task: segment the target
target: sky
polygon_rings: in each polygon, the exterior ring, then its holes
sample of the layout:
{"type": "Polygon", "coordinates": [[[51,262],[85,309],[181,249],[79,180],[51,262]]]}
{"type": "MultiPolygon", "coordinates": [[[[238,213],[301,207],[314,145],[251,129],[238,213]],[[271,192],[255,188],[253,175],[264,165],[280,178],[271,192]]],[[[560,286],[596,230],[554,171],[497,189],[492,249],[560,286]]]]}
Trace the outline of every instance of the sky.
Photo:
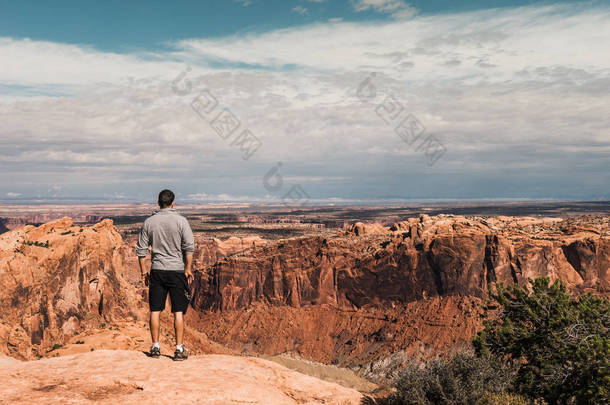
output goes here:
{"type": "Polygon", "coordinates": [[[0,202],[115,201],[153,202],[160,189],[172,188],[181,202],[341,203],[464,200],[610,200],[610,1],[498,1],[311,0],[108,1],[0,2],[0,202]]]}

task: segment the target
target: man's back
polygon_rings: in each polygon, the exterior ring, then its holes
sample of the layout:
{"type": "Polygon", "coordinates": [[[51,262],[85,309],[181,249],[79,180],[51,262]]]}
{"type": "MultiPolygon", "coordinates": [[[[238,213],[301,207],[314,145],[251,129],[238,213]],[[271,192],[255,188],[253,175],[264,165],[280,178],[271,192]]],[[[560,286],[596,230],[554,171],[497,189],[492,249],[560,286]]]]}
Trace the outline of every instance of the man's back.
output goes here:
{"type": "Polygon", "coordinates": [[[176,345],[173,360],[182,361],[188,358],[187,350],[183,347],[184,320],[183,315],[187,310],[190,299],[190,290],[189,285],[194,279],[192,269],[194,245],[193,233],[186,219],[180,215],[173,209],[175,196],[171,190],[165,189],[159,193],[158,202],[160,210],[144,221],[137,243],[136,250],[143,284],[148,286],[148,293],[150,312],[150,330],[153,343],[149,355],[154,358],[159,358],[162,354],[159,340],[160,330],[160,313],[165,309],[168,293],[171,304],[171,310],[174,316],[174,326],[176,345]],[[149,272],[146,267],[146,258],[149,246],[152,246],[152,262],[149,272]]]}
{"type": "Polygon", "coordinates": [[[144,223],[138,239],[136,253],[138,257],[145,257],[148,253],[148,246],[152,246],[152,254],[151,269],[159,270],[180,271],[184,271],[184,260],[183,255],[194,252],[194,239],[192,231],[188,222],[185,218],[177,213],[175,209],[171,208],[163,208],[147,219],[144,223]]]}

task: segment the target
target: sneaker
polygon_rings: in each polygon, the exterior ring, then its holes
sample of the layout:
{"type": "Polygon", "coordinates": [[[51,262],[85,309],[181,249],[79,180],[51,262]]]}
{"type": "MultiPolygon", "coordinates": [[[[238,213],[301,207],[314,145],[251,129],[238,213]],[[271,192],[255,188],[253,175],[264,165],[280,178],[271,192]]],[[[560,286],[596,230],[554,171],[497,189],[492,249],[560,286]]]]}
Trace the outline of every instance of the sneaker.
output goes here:
{"type": "Polygon", "coordinates": [[[188,356],[186,348],[183,348],[182,352],[176,349],[173,356],[172,360],[177,361],[183,361],[189,358],[188,357],[188,356]]]}
{"type": "Polygon", "coordinates": [[[160,349],[161,348],[156,347],[152,347],[150,351],[150,357],[154,358],[158,358],[161,356],[160,349]]]}

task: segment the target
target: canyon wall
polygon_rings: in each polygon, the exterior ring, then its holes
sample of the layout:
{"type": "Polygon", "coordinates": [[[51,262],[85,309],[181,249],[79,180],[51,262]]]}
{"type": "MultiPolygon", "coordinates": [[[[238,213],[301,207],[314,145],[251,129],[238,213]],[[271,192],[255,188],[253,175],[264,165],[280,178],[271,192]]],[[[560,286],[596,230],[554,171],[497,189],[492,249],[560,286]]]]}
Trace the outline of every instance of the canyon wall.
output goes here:
{"type": "Polygon", "coordinates": [[[290,239],[258,246],[223,257],[219,256],[214,264],[201,264],[196,275],[193,306],[202,314],[197,325],[213,340],[235,349],[247,352],[272,353],[292,351],[313,360],[344,365],[361,365],[403,350],[408,357],[427,358],[469,345],[472,337],[482,327],[483,305],[489,283],[528,284],[528,278],[544,276],[565,281],[572,293],[592,292],[605,295],[610,292],[610,229],[608,218],[546,219],[503,217],[489,218],[471,218],[443,215],[432,217],[423,215],[385,228],[379,225],[356,224],[332,237],[309,237],[290,239]]]}
{"type": "Polygon", "coordinates": [[[351,310],[369,306],[382,307],[390,302],[406,303],[430,297],[445,296],[466,296],[485,297],[489,283],[497,282],[526,284],[528,278],[544,276],[565,281],[571,290],[578,292],[591,291],[602,293],[610,292],[610,236],[607,223],[593,224],[584,220],[573,220],[514,218],[471,219],[451,216],[420,216],[387,228],[358,224],[332,238],[312,237],[290,239],[246,250],[219,260],[214,265],[202,266],[196,289],[195,307],[202,310],[232,310],[245,308],[256,302],[272,305],[288,305],[296,308],[307,305],[328,305],[351,310]]]}
{"type": "MultiPolygon", "coordinates": [[[[290,351],[312,360],[343,365],[362,365],[401,351],[409,357],[427,358],[469,345],[472,336],[481,328],[488,285],[495,282],[527,284],[529,278],[544,276],[565,281],[572,293],[610,294],[610,226],[608,217],[581,217],[573,219],[496,217],[486,218],[443,215],[432,217],[424,215],[388,226],[358,223],[327,237],[315,236],[272,241],[254,237],[220,240],[196,234],[194,297],[187,318],[190,329],[186,339],[205,352],[228,350],[246,353],[273,354],[290,351]],[[222,347],[209,344],[208,338],[222,347]]],[[[140,282],[133,237],[124,242],[109,219],[90,227],[74,225],[68,217],[38,227],[25,226],[0,235],[0,305],[7,310],[0,313],[0,352],[23,358],[34,358],[92,328],[118,320],[146,326],[146,291],[140,282]]]]}
{"type": "Polygon", "coordinates": [[[104,220],[91,227],[75,226],[70,218],[65,218],[37,227],[29,225],[0,235],[0,309],[0,352],[22,358],[30,358],[42,355],[55,345],[62,345],[73,336],[85,329],[118,319],[134,321],[143,318],[141,299],[133,287],[123,279],[124,267],[120,251],[123,241],[110,220],[104,220]]]}

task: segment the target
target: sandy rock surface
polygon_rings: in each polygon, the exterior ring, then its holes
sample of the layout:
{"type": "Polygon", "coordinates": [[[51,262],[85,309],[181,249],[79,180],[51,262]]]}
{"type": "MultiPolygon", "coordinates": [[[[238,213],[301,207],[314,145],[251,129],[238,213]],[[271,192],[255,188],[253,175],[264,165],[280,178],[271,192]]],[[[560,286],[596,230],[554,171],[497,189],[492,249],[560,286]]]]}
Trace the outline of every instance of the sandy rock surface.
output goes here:
{"type": "Polygon", "coordinates": [[[49,359],[25,362],[12,360],[1,363],[0,374],[0,397],[3,403],[20,404],[85,404],[89,403],[116,404],[166,403],[183,404],[262,404],[266,405],[317,404],[356,405],[360,403],[361,395],[357,391],[295,372],[273,362],[257,358],[221,355],[209,355],[192,357],[183,362],[173,362],[165,352],[160,359],[151,359],[139,351],[101,350],[92,352],[49,359]]]}

